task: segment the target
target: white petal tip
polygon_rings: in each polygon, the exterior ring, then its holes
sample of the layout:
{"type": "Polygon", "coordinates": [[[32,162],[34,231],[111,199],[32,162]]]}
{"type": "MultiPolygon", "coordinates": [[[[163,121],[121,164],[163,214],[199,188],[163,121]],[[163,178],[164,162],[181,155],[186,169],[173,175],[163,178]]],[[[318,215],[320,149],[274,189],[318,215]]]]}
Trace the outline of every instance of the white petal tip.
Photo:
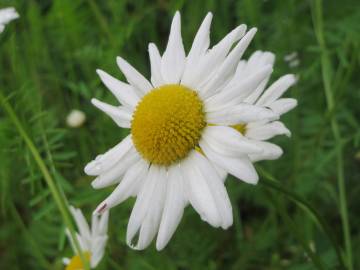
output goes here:
{"type": "Polygon", "coordinates": [[[89,163],[84,167],[84,172],[88,175],[97,175],[99,173],[100,169],[96,162],[93,161],[89,163]]]}
{"type": "Polygon", "coordinates": [[[91,183],[91,185],[94,189],[98,189],[102,188],[100,184],[101,183],[100,178],[101,177],[99,177],[95,178],[91,183]]]}

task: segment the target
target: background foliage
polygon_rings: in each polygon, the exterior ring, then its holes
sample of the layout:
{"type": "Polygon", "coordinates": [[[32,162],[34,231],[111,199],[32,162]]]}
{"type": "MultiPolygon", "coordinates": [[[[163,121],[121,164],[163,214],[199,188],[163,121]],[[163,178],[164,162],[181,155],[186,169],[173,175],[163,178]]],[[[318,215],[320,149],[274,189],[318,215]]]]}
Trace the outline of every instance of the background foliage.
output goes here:
{"type": "Polygon", "coordinates": [[[10,24],[0,36],[0,92],[6,98],[0,111],[0,269],[63,269],[61,258],[72,254],[64,233],[64,223],[47,184],[30,149],[18,132],[4,104],[11,107],[22,128],[35,146],[55,182],[72,204],[83,209],[89,217],[95,206],[111,192],[111,188],[95,191],[90,186],[91,179],[83,173],[83,166],[96,155],[114,145],[126,135],[106,116],[90,104],[91,97],[96,97],[114,104],[114,99],[96,76],[95,69],[100,68],[123,79],[115,63],[116,56],[120,54],[144,74],[149,75],[147,43],[154,42],[164,49],[172,15],[178,8],[182,13],[182,30],[185,47],[188,49],[199,25],[208,10],[214,12],[211,41],[215,42],[241,22],[258,27],[259,31],[247,54],[257,49],[273,51],[277,56],[273,79],[290,72],[299,75],[299,83],[289,91],[288,96],[297,98],[300,105],[283,119],[293,133],[292,138],[276,138],[276,142],[284,148],[285,154],[277,161],[260,162],[257,166],[261,173],[260,185],[252,186],[229,178],[226,185],[232,200],[235,223],[228,231],[214,229],[202,221],[192,209],[188,208],[176,233],[167,248],[158,253],[153,246],[142,252],[133,251],[124,243],[127,221],[134,202],[130,200],[112,210],[110,228],[110,239],[105,257],[97,269],[317,269],[316,260],[320,262],[324,269],[341,269],[334,247],[307,208],[301,207],[282,192],[261,183],[267,179],[277,179],[282,187],[297,194],[317,210],[329,226],[336,245],[341,251],[345,263],[349,258],[349,240],[352,244],[354,269],[360,269],[360,261],[356,253],[360,248],[359,218],[360,106],[359,76],[360,50],[360,11],[358,0],[324,1],[276,0],[205,1],[85,0],[32,0],[14,1],[0,0],[0,7],[15,6],[21,15],[20,19],[10,24]],[[85,125],[76,129],[67,128],[65,120],[69,112],[75,108],[84,111],[87,117],[85,125]],[[299,66],[291,68],[283,57],[294,51],[298,52],[299,66]],[[350,226],[345,247],[342,220],[348,209],[350,226]],[[349,205],[344,208],[344,193],[349,205]],[[343,181],[347,190],[343,192],[343,181]]]}

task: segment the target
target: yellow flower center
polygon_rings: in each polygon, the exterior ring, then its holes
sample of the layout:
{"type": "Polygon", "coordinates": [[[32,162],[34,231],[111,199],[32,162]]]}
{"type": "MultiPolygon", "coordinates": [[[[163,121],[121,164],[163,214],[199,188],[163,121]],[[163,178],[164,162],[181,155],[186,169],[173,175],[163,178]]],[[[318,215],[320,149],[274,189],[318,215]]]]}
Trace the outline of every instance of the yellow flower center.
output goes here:
{"type": "Polygon", "coordinates": [[[151,91],[145,95],[137,107],[134,113],[131,125],[132,138],[135,146],[139,153],[147,160],[152,163],[167,166],[186,157],[190,150],[196,147],[201,136],[201,132],[206,125],[203,104],[196,92],[182,85],[164,85],[151,91]]]}
{"type": "Polygon", "coordinates": [[[231,126],[232,127],[242,134],[243,135],[245,135],[247,127],[246,128],[246,124],[239,124],[231,126]]]}
{"type": "MultiPolygon", "coordinates": [[[[76,255],[72,257],[69,264],[66,266],[65,270],[83,270],[85,269],[83,264],[79,255],[76,255]]],[[[83,253],[86,259],[90,262],[90,254],[89,252],[85,252],[83,253]]]]}

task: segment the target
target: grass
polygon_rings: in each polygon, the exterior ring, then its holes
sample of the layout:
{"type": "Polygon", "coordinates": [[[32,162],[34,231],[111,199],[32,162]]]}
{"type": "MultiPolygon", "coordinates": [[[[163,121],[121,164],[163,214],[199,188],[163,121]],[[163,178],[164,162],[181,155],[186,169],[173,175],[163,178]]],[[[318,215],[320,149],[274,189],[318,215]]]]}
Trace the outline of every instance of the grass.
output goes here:
{"type": "Polygon", "coordinates": [[[228,230],[215,229],[204,223],[192,209],[187,208],[183,219],[171,242],[163,252],[157,252],[153,246],[142,252],[133,251],[125,245],[126,226],[134,200],[127,201],[113,210],[109,230],[110,238],[105,257],[97,269],[272,269],[291,269],[295,270],[318,269],[360,269],[360,261],[356,253],[360,246],[360,218],[357,214],[360,208],[359,164],[360,160],[359,86],[360,58],[360,10],[356,8],[357,0],[331,1],[312,0],[264,1],[259,0],[223,1],[162,1],[32,0],[14,1],[0,0],[0,7],[15,6],[21,15],[20,19],[10,24],[0,36],[0,227],[0,269],[63,269],[61,258],[72,254],[64,233],[65,225],[73,230],[66,206],[67,202],[83,209],[89,218],[93,209],[113,189],[93,190],[90,185],[91,179],[83,173],[83,166],[96,155],[114,145],[126,135],[126,130],[121,130],[108,118],[90,104],[90,98],[96,97],[114,104],[113,98],[96,76],[95,69],[101,68],[118,77],[124,79],[115,64],[116,55],[121,55],[148,77],[147,43],[154,42],[164,49],[172,15],[177,9],[181,10],[183,23],[182,29],[185,48],[189,49],[193,37],[202,19],[209,10],[215,13],[211,39],[214,43],[235,26],[241,23],[259,27],[258,34],[245,56],[256,50],[269,50],[277,55],[273,80],[285,73],[296,73],[300,82],[286,94],[299,100],[299,106],[283,118],[293,135],[290,139],[281,137],[274,139],[284,150],[284,156],[276,161],[258,162],[257,167],[261,177],[259,186],[251,186],[229,177],[226,184],[233,205],[234,225],[228,230]],[[87,121],[81,128],[73,129],[66,125],[66,117],[72,109],[79,109],[86,113],[87,121]],[[284,61],[284,56],[297,51],[300,65],[292,68],[284,61]]]}

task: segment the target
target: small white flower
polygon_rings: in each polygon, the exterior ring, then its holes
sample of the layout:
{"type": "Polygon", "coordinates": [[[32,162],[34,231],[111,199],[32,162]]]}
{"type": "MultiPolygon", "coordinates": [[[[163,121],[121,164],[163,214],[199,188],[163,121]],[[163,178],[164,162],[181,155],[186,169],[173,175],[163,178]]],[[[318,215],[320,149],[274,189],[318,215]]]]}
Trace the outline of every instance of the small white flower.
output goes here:
{"type": "Polygon", "coordinates": [[[15,8],[11,7],[7,8],[0,9],[0,33],[3,32],[4,29],[6,24],[7,24],[13,20],[19,18],[19,14],[16,12],[15,8]]]}
{"type": "Polygon", "coordinates": [[[122,202],[131,196],[137,197],[127,228],[127,244],[136,249],[145,249],[157,234],[156,248],[160,250],[166,246],[181,220],[185,208],[189,203],[199,214],[201,219],[216,227],[228,228],[233,223],[232,208],[224,183],[227,173],[231,174],[247,183],[256,184],[259,178],[251,161],[277,158],[283,153],[279,147],[265,141],[276,135],[282,134],[291,135],[287,128],[278,120],[281,115],[295,106],[297,101],[290,99],[279,98],[294,82],[292,74],[282,77],[265,90],[266,85],[273,70],[274,57],[272,53],[255,52],[248,61],[241,61],[242,56],[257,31],[253,28],[246,32],[246,25],[238,26],[210,49],[210,29],[212,14],[208,13],[198,30],[189,53],[185,54],[181,33],[180,13],[176,12],[172,22],[168,44],[162,56],[154,43],[149,43],[149,53],[151,69],[151,80],[149,81],[127,62],[123,58],[117,57],[117,63],[129,83],[122,82],[101,70],[97,71],[101,79],[121,104],[117,106],[110,105],[93,98],[92,103],[111,117],[119,127],[131,129],[131,134],[117,145],[104,154],[99,156],[85,167],[85,173],[98,177],[91,183],[95,189],[117,184],[112,194],[99,205],[95,212],[100,213],[122,202]],[[134,239],[138,235],[137,244],[134,239]]]}
{"type": "Polygon", "coordinates": [[[68,115],[66,119],[66,122],[69,127],[76,128],[82,126],[86,120],[86,116],[84,112],[74,109],[76,110],[72,110],[68,115]]]}
{"type": "MultiPolygon", "coordinates": [[[[77,239],[86,258],[89,259],[91,268],[95,268],[101,260],[104,254],[106,244],[108,237],[107,233],[108,225],[109,211],[104,211],[100,218],[99,215],[92,215],[92,222],[90,228],[81,210],[70,206],[70,210],[72,214],[78,229],[78,233],[76,233],[77,239]]],[[[62,259],[65,265],[66,263],[66,270],[77,270],[82,269],[83,265],[80,259],[80,257],[77,253],[72,239],[68,230],[65,231],[71,244],[73,250],[75,254],[71,259],[67,258],[62,259]]]]}

